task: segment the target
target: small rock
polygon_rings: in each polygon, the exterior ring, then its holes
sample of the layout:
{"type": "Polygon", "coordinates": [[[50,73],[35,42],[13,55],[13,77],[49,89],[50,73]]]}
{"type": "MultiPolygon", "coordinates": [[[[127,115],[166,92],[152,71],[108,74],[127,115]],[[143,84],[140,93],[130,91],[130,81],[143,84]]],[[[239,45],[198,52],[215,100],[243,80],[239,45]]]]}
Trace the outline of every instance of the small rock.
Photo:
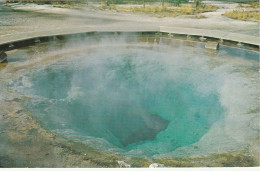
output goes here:
{"type": "Polygon", "coordinates": [[[151,168],[155,168],[164,167],[164,164],[154,163],[153,163],[148,167],[151,168]]]}
{"type": "Polygon", "coordinates": [[[130,168],[131,166],[132,165],[125,163],[127,162],[121,161],[117,161],[120,166],[121,167],[125,167],[130,168]]]}

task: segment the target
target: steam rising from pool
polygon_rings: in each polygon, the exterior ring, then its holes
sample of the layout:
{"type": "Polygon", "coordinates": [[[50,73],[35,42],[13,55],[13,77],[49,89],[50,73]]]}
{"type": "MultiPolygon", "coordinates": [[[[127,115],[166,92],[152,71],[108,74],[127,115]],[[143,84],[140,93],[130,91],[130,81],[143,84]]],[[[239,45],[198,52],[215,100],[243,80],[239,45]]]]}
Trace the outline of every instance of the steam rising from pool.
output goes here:
{"type": "MultiPolygon", "coordinates": [[[[45,127],[62,135],[85,143],[99,149],[121,153],[150,156],[170,153],[181,155],[192,153],[204,153],[210,149],[215,152],[216,148],[214,144],[203,149],[206,143],[215,141],[223,146],[219,150],[232,149],[234,144],[239,145],[244,143],[246,128],[239,129],[237,124],[244,125],[237,117],[249,120],[256,117],[255,115],[241,116],[255,104],[253,96],[244,101],[243,97],[254,94],[255,89],[251,89],[244,85],[249,80],[238,73],[233,73],[231,64],[224,63],[216,56],[208,56],[200,43],[187,46],[181,42],[167,42],[160,39],[141,41],[134,38],[131,43],[120,37],[115,39],[113,36],[108,38],[92,39],[84,40],[79,43],[67,44],[66,48],[75,48],[80,50],[70,57],[42,67],[15,80],[11,84],[16,90],[32,98],[27,106],[45,127]],[[220,140],[214,140],[214,133],[214,129],[217,138],[221,136],[220,140]],[[233,123],[232,127],[223,123],[228,122],[233,123]],[[236,141],[225,145],[225,141],[236,141]],[[203,139],[208,136],[207,142],[203,139]],[[232,132],[234,127],[237,132],[232,132]],[[235,120],[230,121],[231,117],[235,120]],[[223,134],[227,135],[224,139],[223,134]]],[[[231,55],[224,51],[225,56],[231,55]]]]}

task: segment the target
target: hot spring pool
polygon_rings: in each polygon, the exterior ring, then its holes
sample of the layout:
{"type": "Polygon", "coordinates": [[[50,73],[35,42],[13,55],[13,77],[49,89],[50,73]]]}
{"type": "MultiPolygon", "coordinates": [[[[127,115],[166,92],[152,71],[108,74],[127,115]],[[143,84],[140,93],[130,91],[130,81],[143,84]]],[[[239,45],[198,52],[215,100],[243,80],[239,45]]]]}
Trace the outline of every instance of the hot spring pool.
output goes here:
{"type": "Polygon", "coordinates": [[[23,63],[23,70],[10,80],[8,85],[12,90],[29,98],[25,103],[25,107],[41,123],[43,127],[69,139],[80,141],[87,145],[103,150],[125,155],[153,157],[154,156],[188,156],[231,151],[243,149],[256,141],[258,129],[258,115],[259,111],[258,102],[258,53],[251,51],[222,46],[218,52],[204,50],[204,43],[170,39],[157,37],[133,36],[129,37],[125,36],[94,36],[82,39],[72,40],[62,43],[57,41],[39,44],[9,55],[9,61],[18,56],[24,56],[24,60],[11,62],[10,66],[23,63]]]}

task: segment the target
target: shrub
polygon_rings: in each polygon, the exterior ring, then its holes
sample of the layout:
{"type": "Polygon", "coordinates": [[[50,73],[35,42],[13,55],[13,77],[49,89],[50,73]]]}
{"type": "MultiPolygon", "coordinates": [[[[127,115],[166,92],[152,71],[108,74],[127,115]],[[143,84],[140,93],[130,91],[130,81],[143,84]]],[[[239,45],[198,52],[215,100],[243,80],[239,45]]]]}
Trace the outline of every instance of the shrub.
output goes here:
{"type": "Polygon", "coordinates": [[[259,20],[259,12],[256,10],[232,10],[234,11],[226,12],[225,11],[224,16],[234,19],[240,20],[243,21],[255,21],[259,20]]]}

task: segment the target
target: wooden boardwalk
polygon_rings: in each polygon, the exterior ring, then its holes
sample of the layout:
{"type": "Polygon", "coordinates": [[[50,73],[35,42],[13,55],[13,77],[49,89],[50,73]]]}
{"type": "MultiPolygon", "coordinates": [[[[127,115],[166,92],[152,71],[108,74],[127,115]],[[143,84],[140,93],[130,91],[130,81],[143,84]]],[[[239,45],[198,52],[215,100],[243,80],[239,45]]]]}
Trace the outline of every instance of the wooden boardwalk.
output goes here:
{"type": "Polygon", "coordinates": [[[252,36],[243,34],[226,32],[213,30],[201,29],[186,28],[174,27],[167,27],[161,26],[160,28],[160,32],[170,33],[177,34],[191,35],[200,36],[206,37],[219,39],[224,41],[226,40],[235,42],[259,46],[259,37],[252,36]]]}
{"type": "Polygon", "coordinates": [[[234,33],[203,29],[186,28],[176,27],[166,27],[162,26],[158,27],[153,27],[149,26],[145,27],[144,26],[140,27],[130,27],[132,28],[122,26],[118,27],[112,26],[114,27],[77,27],[73,28],[73,27],[59,29],[42,31],[17,33],[19,34],[1,35],[0,38],[0,46],[28,40],[33,39],[44,37],[48,37],[64,35],[72,35],[81,33],[100,32],[158,32],[170,34],[177,34],[195,36],[201,36],[201,37],[218,39],[222,41],[231,41],[236,43],[247,44],[260,47],[259,41],[259,37],[252,36],[243,34],[234,33]]]}

